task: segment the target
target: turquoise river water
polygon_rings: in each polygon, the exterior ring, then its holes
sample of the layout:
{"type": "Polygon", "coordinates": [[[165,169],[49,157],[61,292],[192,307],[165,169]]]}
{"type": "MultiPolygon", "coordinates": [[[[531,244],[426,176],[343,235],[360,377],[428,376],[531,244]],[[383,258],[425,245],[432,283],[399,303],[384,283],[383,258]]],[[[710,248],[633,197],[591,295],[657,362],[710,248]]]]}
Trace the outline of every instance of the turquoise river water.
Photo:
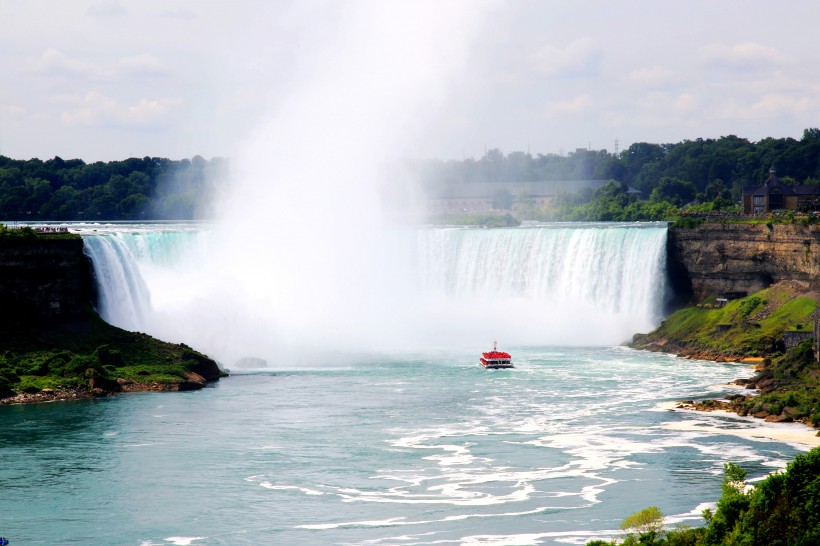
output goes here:
{"type": "Polygon", "coordinates": [[[581,544],[593,538],[617,536],[619,523],[627,514],[657,504],[675,522],[698,524],[701,509],[719,496],[722,464],[734,460],[757,478],[785,465],[800,448],[754,436],[760,424],[737,418],[667,411],[658,402],[720,394],[726,390],[712,386],[749,373],[746,367],[684,360],[622,348],[511,347],[518,368],[511,370],[482,370],[475,354],[414,354],[364,358],[354,365],[236,375],[200,392],[131,394],[103,400],[0,408],[0,485],[4,498],[0,512],[0,533],[16,544],[308,544],[581,544]]]}
{"type": "MultiPolygon", "coordinates": [[[[421,228],[369,233],[355,244],[330,230],[293,230],[285,234],[248,232],[236,239],[199,225],[71,225],[82,236],[97,279],[100,313],[110,323],[202,349],[232,371],[232,375],[199,392],[131,394],[96,400],[0,408],[0,532],[13,546],[34,544],[211,545],[494,545],[576,544],[618,536],[623,517],[654,504],[667,514],[667,524],[701,525],[700,512],[719,498],[723,463],[738,462],[755,480],[785,466],[804,447],[791,439],[770,440],[772,425],[737,417],[669,410],[673,400],[723,396],[730,380],[753,373],[746,366],[694,361],[636,351],[617,344],[660,323],[665,299],[665,224],[548,224],[509,229],[421,228]],[[514,370],[484,370],[477,364],[481,352],[491,349],[493,339],[514,356],[514,370]]],[[[799,426],[779,425],[777,431],[797,431],[799,426]]]]}

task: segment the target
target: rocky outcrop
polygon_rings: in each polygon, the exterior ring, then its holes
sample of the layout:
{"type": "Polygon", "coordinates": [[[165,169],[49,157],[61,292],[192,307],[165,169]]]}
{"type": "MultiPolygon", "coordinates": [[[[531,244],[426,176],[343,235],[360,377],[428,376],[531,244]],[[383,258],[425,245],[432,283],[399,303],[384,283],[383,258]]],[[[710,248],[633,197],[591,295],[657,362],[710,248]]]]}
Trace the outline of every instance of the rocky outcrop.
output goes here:
{"type": "Polygon", "coordinates": [[[185,391],[204,388],[207,383],[225,376],[215,361],[183,344],[168,343],[137,332],[127,332],[104,322],[92,309],[92,274],[80,237],[67,234],[4,233],[0,231],[0,330],[0,404],[32,403],[106,396],[113,393],[150,390],[185,391]]]}
{"type": "Polygon", "coordinates": [[[766,288],[774,283],[785,280],[797,280],[816,290],[820,285],[820,226],[808,226],[777,224],[729,224],[707,223],[695,228],[673,228],[669,230],[668,243],[669,270],[672,284],[677,292],[698,300],[710,294],[742,293],[747,294],[766,288]]]}
{"type": "Polygon", "coordinates": [[[20,323],[55,324],[84,317],[91,303],[92,295],[90,266],[83,252],[83,240],[79,237],[57,237],[39,236],[35,238],[13,237],[0,238],[0,306],[3,310],[4,320],[20,323]]]}

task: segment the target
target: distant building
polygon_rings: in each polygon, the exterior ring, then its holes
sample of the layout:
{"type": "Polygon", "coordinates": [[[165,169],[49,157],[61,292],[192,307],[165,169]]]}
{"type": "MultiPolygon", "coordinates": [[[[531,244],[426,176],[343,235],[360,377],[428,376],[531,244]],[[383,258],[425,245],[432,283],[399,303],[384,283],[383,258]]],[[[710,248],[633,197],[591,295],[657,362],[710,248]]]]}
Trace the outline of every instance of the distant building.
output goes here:
{"type": "Polygon", "coordinates": [[[798,186],[784,185],[776,175],[776,169],[772,167],[766,180],[761,186],[753,188],[744,188],[742,194],[744,214],[758,214],[778,210],[797,210],[806,212],[820,210],[820,186],[798,186]]]}
{"type": "Polygon", "coordinates": [[[537,208],[543,207],[547,202],[558,194],[567,193],[574,193],[587,189],[595,190],[606,184],[610,180],[576,180],[574,181],[535,181],[513,182],[475,182],[441,185],[429,198],[429,211],[435,213],[472,213],[493,211],[493,201],[498,191],[506,191],[513,199],[513,211],[523,204],[531,205],[537,208]]]}

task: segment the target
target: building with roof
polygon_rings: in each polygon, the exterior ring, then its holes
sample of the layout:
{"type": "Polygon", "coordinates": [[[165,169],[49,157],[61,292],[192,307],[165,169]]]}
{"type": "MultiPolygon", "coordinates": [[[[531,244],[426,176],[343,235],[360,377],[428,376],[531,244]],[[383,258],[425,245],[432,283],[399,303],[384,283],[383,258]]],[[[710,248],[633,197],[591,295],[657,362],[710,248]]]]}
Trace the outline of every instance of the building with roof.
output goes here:
{"type": "MultiPolygon", "coordinates": [[[[493,202],[498,192],[506,192],[513,200],[513,211],[523,204],[540,208],[557,195],[575,193],[587,189],[595,190],[606,184],[610,180],[581,180],[561,181],[488,182],[469,182],[443,185],[435,189],[429,197],[429,211],[435,213],[474,213],[494,211],[493,202]]],[[[641,192],[630,188],[629,193],[641,192]]]]}
{"type": "Polygon", "coordinates": [[[744,188],[742,194],[743,209],[745,214],[759,214],[779,210],[793,210],[807,212],[820,210],[820,186],[810,185],[784,185],[776,175],[776,169],[772,167],[766,180],[761,186],[750,188],[744,188]]]}

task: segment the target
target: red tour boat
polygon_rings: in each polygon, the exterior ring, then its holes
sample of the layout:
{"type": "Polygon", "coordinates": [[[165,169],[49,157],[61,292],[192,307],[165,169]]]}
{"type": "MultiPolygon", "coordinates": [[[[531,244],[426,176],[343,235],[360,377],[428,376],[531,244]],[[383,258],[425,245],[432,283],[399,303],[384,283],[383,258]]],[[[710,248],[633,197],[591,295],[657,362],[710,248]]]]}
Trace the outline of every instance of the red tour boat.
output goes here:
{"type": "Polygon", "coordinates": [[[511,355],[505,352],[499,351],[497,349],[497,342],[494,341],[493,351],[482,353],[483,357],[479,359],[481,364],[484,368],[490,369],[515,368],[511,360],[511,355]]]}

